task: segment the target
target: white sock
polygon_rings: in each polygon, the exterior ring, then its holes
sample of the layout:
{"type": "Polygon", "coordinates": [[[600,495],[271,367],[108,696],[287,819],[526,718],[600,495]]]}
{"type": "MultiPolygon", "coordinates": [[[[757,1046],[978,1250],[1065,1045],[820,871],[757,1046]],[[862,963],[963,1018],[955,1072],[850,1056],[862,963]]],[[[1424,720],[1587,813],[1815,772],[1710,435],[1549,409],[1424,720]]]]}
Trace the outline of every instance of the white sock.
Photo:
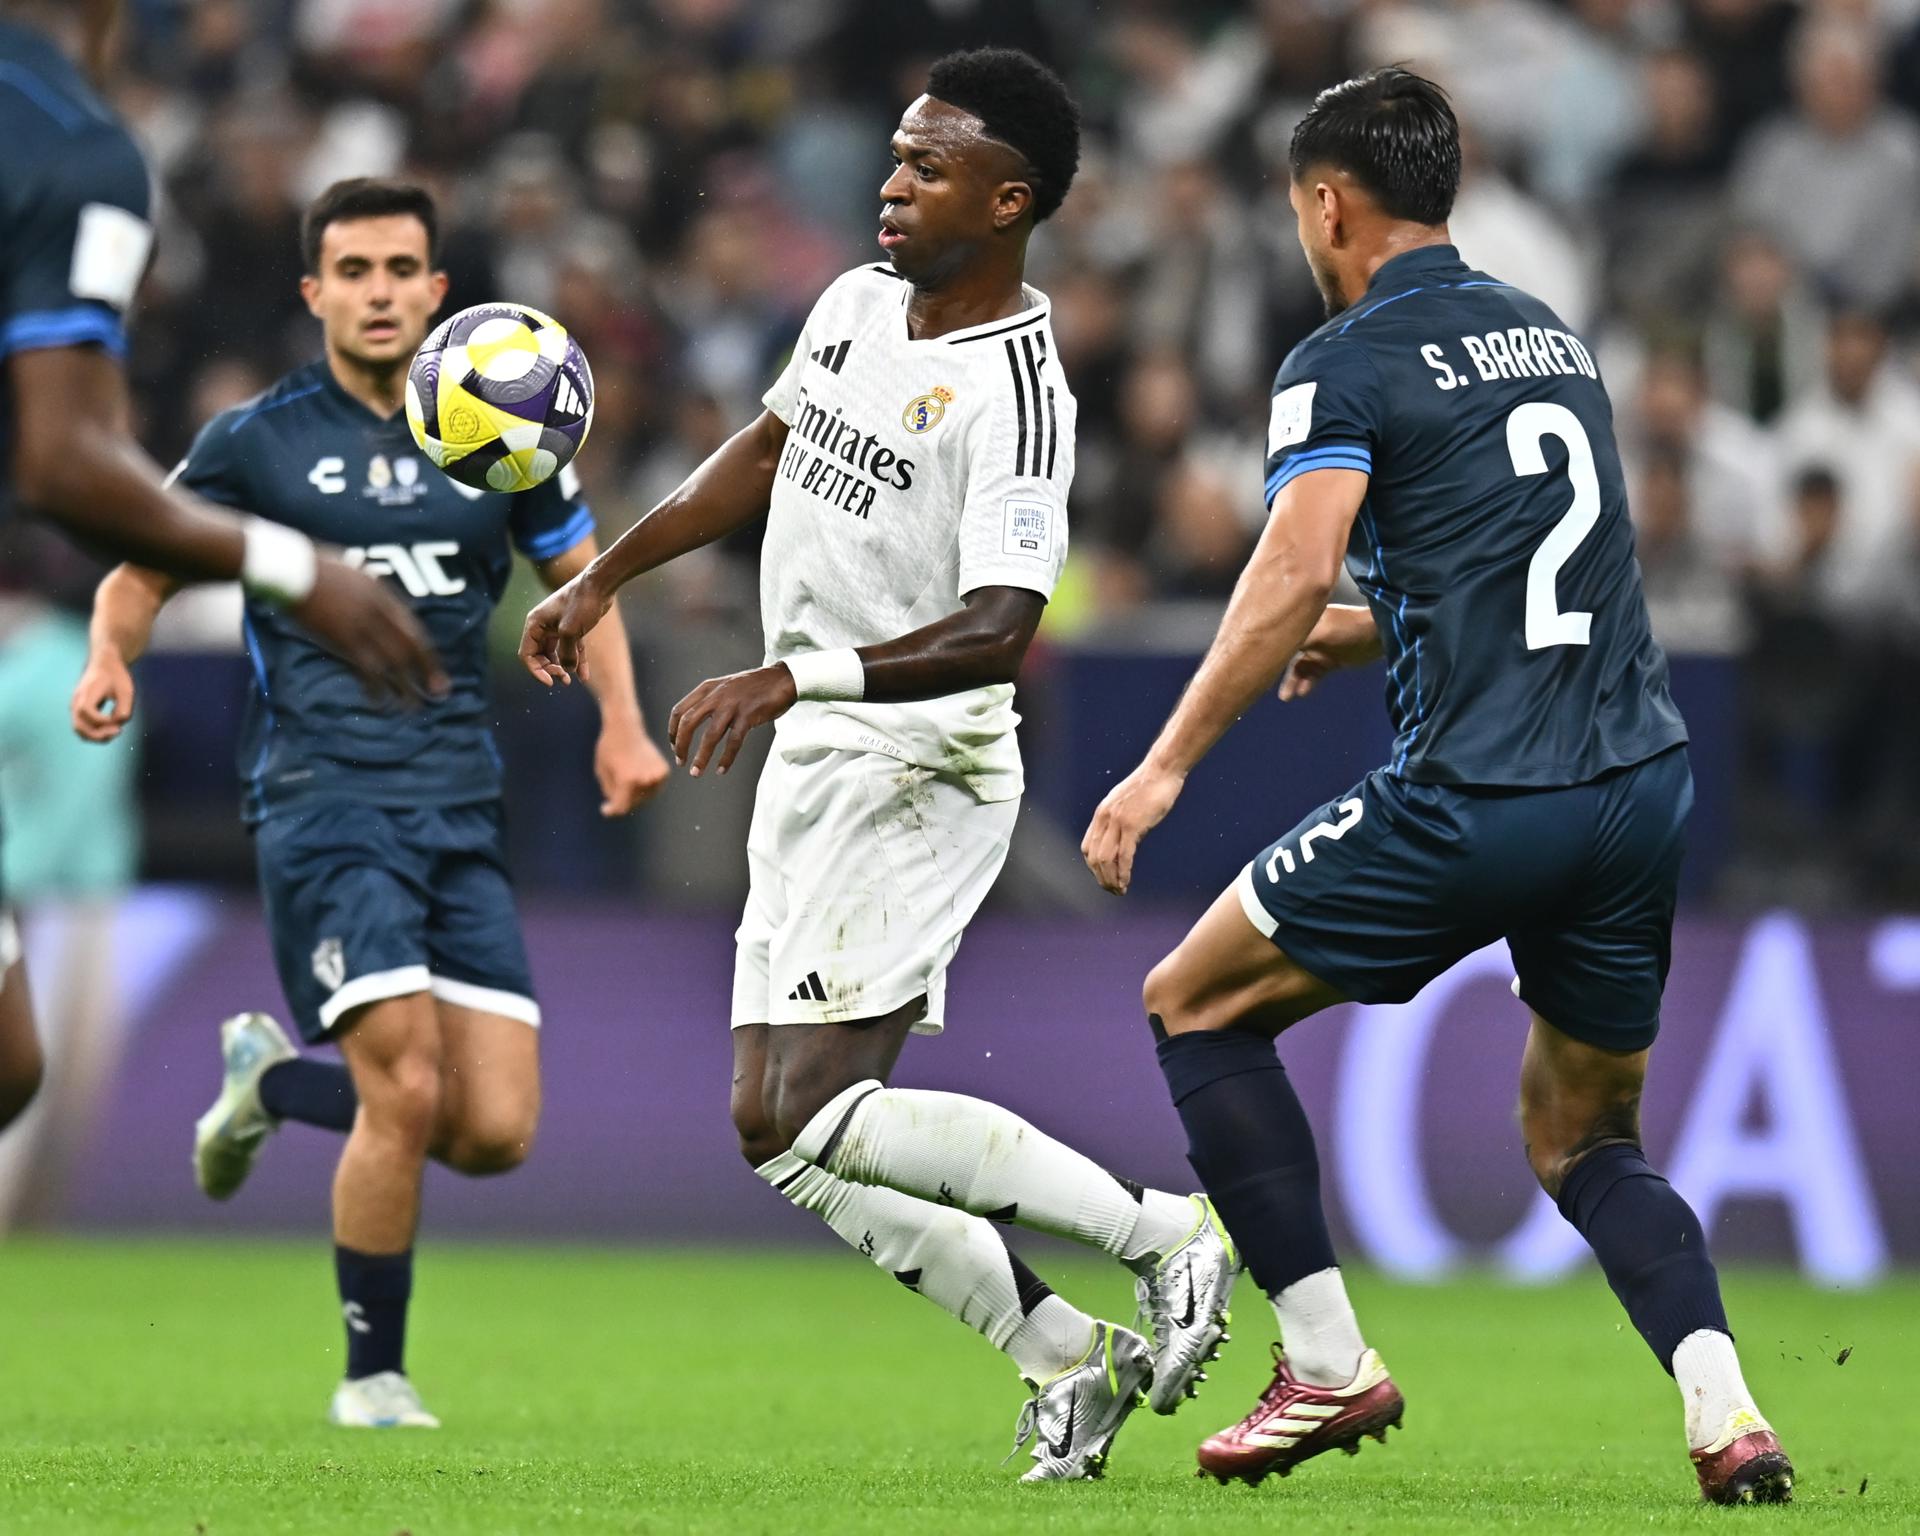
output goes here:
{"type": "Polygon", "coordinates": [[[1166,1251],[1192,1231],[1197,1212],[1190,1198],[1128,1185],[1083,1155],[1050,1138],[1013,1113],[986,1101],[953,1093],[885,1088],[871,1082],[856,1085],[825,1106],[796,1140],[794,1151],[811,1162],[832,1146],[825,1168],[837,1176],[864,1185],[878,1185],[994,1220],[1009,1222],[1085,1243],[1126,1261],[1166,1251]]]}
{"type": "Polygon", "coordinates": [[[1300,1279],[1271,1298],[1279,1324],[1283,1351],[1293,1374],[1301,1380],[1319,1386],[1344,1386],[1355,1378],[1365,1346],[1338,1267],[1330,1267],[1300,1279]]]}
{"type": "Polygon", "coordinates": [[[1677,1347],[1671,1361],[1674,1378],[1684,1400],[1687,1442],[1690,1449],[1700,1449],[1718,1438],[1726,1429],[1729,1419],[1742,1409],[1760,1418],[1742,1375],[1733,1341],[1727,1334],[1714,1330],[1700,1329],[1687,1336],[1677,1347]]]}
{"type": "Polygon", "coordinates": [[[1043,1299],[1030,1316],[1023,1310],[1008,1250],[991,1225],[979,1218],[889,1190],[849,1184],[786,1151],[754,1171],[796,1205],[821,1216],[838,1235],[885,1270],[1009,1354],[1023,1374],[1037,1381],[1055,1375],[1083,1357],[1092,1340],[1094,1321],[1054,1294],[1043,1299]]]}
{"type": "Polygon", "coordinates": [[[1091,1349],[1096,1335],[1094,1321],[1055,1293],[1049,1293],[1016,1327],[1003,1347],[1025,1378],[1037,1385],[1081,1362],[1091,1349]]]}

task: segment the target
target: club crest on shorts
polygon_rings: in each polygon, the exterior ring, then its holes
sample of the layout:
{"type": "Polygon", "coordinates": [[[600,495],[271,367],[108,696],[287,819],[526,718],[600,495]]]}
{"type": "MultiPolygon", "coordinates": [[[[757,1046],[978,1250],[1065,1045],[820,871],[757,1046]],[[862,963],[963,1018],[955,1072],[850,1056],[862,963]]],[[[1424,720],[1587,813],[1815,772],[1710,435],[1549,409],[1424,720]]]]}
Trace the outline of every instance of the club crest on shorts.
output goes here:
{"type": "Polygon", "coordinates": [[[313,976],[331,993],[337,991],[344,982],[346,970],[343,941],[336,937],[321,939],[312,952],[311,965],[313,976]]]}
{"type": "Polygon", "coordinates": [[[954,391],[943,385],[913,399],[903,411],[902,421],[906,430],[917,435],[926,433],[942,420],[946,406],[954,400],[954,391]]]}

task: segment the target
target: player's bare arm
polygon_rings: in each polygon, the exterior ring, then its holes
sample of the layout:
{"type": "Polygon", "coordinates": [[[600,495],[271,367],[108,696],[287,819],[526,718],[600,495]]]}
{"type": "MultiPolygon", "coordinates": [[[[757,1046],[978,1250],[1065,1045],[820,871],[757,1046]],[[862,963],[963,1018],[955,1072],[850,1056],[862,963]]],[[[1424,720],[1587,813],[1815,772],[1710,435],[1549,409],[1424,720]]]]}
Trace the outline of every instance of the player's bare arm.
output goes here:
{"type": "Polygon", "coordinates": [[[375,697],[404,697],[419,689],[437,692],[446,686],[440,665],[410,612],[375,582],[289,533],[279,537],[166,487],[159,469],[126,432],[127,406],[124,376],[108,353],[79,345],[16,352],[7,359],[15,416],[15,485],[21,500],[104,553],[134,558],[188,580],[249,579],[256,587],[271,586],[284,567],[285,594],[295,615],[356,671],[375,697]]]}
{"type": "Polygon", "coordinates": [[[1382,658],[1383,648],[1372,610],[1364,605],[1329,604],[1283,677],[1279,691],[1280,701],[1287,702],[1306,697],[1323,677],[1336,670],[1356,668],[1382,658]]]}
{"type": "Polygon", "coordinates": [[[1213,643],[1190,684],[1143,762],[1104,798],[1083,840],[1082,853],[1100,885],[1118,895],[1128,890],[1137,845],[1172,809],[1190,771],[1267,689],[1272,688],[1321,620],[1337,577],[1351,527],[1368,487],[1369,475],[1356,470],[1330,469],[1301,475],[1279,490],[1266,528],[1236,587],[1213,643]]]}
{"type": "Polygon", "coordinates": [[[619,588],[635,577],[715,541],[766,514],[788,426],[768,410],[716,450],[686,481],[567,583],[528,613],[519,654],[529,671],[545,685],[571,682],[574,672],[588,680],[581,649],[585,638],[610,611],[619,588]]]}
{"type": "Polygon", "coordinates": [[[116,739],[130,721],[136,698],[131,666],[146,650],[157,615],[183,583],[163,573],[129,563],[112,569],[97,587],[89,623],[88,660],[70,701],[70,719],[75,732],[86,740],[103,743],[116,739]]]}
{"type": "MultiPolygon", "coordinates": [[[[630,647],[618,606],[613,606],[595,631],[591,646],[595,664],[582,674],[600,709],[601,727],[594,755],[594,771],[603,795],[600,814],[610,818],[626,815],[655,794],[669,777],[670,765],[648,733],[635,682],[630,647]]],[[[557,590],[580,574],[599,553],[597,540],[590,535],[564,554],[538,564],[539,573],[549,590],[557,590]]]]}
{"type": "MultiPolygon", "coordinates": [[[[893,703],[938,698],[986,686],[1014,682],[1046,605],[1039,593],[1012,587],[987,587],[968,594],[960,611],[888,642],[855,650],[865,679],[859,696],[864,702],[893,703]]],[[[700,777],[718,750],[717,773],[727,772],[750,730],[777,719],[799,699],[799,685],[787,662],[703,681],[675,706],[668,724],[676,760],[689,764],[690,776],[700,777]]]]}

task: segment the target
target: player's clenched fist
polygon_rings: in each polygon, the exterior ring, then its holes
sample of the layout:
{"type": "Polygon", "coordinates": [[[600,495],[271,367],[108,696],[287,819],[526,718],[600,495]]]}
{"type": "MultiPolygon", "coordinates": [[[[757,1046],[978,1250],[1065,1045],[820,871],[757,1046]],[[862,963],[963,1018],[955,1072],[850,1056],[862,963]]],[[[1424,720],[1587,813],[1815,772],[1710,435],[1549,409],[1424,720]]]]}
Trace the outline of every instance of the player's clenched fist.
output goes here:
{"type": "Polygon", "coordinates": [[[654,796],[670,777],[670,764],[637,721],[603,725],[595,750],[594,769],[603,797],[599,814],[610,819],[624,816],[654,796]]]}
{"type": "Polygon", "coordinates": [[[1283,703],[1307,696],[1324,676],[1336,670],[1364,665],[1382,655],[1380,636],[1371,611],[1364,606],[1328,605],[1284,675],[1278,695],[1283,703]]]}
{"type": "Polygon", "coordinates": [[[1110,791],[1097,810],[1082,843],[1083,858],[1099,883],[1110,892],[1124,895],[1130,884],[1134,859],[1141,840],[1170,812],[1185,782],[1183,776],[1144,763],[1110,791]]]}
{"type": "Polygon", "coordinates": [[[549,688],[555,680],[570,684],[575,673],[585,682],[589,674],[583,645],[587,636],[606,615],[612,605],[612,595],[602,592],[587,570],[565,583],[528,613],[518,654],[529,672],[549,688]]]}
{"type": "Polygon", "coordinates": [[[715,769],[725,774],[751,729],[779,718],[796,702],[797,694],[793,675],[784,664],[777,664],[702,682],[678,703],[669,718],[669,733],[677,761],[689,765],[690,776],[700,776],[717,750],[721,752],[715,769]]]}
{"type": "Polygon", "coordinates": [[[74,731],[85,740],[102,743],[116,740],[130,719],[135,700],[135,686],[131,671],[118,652],[109,647],[95,646],[90,652],[85,668],[70,700],[70,717],[74,731]]]}

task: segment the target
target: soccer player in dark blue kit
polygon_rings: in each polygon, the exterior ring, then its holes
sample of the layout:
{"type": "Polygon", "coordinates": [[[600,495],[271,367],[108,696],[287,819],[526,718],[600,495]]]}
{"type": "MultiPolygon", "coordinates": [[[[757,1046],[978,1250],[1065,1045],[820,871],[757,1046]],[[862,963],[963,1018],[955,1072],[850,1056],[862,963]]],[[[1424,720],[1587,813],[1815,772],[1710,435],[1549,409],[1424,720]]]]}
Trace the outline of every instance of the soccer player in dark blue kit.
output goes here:
{"type": "Polygon", "coordinates": [[[1099,807],[1082,849],[1103,886],[1123,893],[1140,839],[1170,811],[1191,768],[1270,685],[1296,698],[1331,668],[1387,659],[1387,704],[1398,734],[1390,762],[1260,853],[1146,982],[1143,996],[1195,1169],[1278,1316],[1284,1353],[1255,1410],[1199,1448],[1203,1471],[1253,1481],[1401,1422],[1402,1396],[1360,1335],[1327,1234],[1313,1136],[1272,1042],[1282,1031],[1338,1001],[1401,1002],[1468,953],[1504,937],[1532,1023],[1521,1063],[1520,1114],[1532,1171],[1590,1245],[1629,1317],[1682,1390],[1689,1450],[1704,1497],[1719,1503],[1786,1501],[1793,1470],[1744,1386],[1699,1220],[1641,1152],[1638,1108],[1668,967],[1675,892],[1692,792],[1683,727],[1647,620],[1607,396],[1587,347],[1540,301],[1462,263],[1445,229],[1460,176],[1459,130],[1443,91],[1407,71],[1386,68],[1323,91],[1294,133],[1290,159],[1299,236],[1332,319],[1289,355],[1274,386],[1267,455],[1268,522],[1206,658],[1145,760],[1099,807]],[[1367,606],[1327,606],[1343,558],[1367,606]]]}
{"type": "MultiPolygon", "coordinates": [[[[242,578],[257,598],[293,613],[371,687],[384,692],[438,684],[438,670],[411,615],[377,585],[290,531],[217,511],[163,484],[162,475],[127,433],[124,317],[146,265],[152,241],[147,170],[132,138],[95,90],[106,71],[119,0],[0,4],[0,408],[0,501],[55,522],[97,551],[144,560],[185,580],[242,578]]],[[[0,1130],[25,1108],[38,1084],[42,1068],[13,916],[0,906],[0,1130]]]]}
{"type": "MultiPolygon", "coordinates": [[[[244,1013],[223,1024],[224,1092],[196,1127],[195,1173],[210,1196],[231,1196],[272,1128],[289,1118],[348,1133],[333,1191],[336,1267],[347,1336],[347,1373],[332,1401],[333,1422],[356,1427],[433,1426],[402,1364],[422,1170],[429,1156],[470,1176],[508,1172],[527,1155],[540,1109],[537,1008],[505,857],[500,768],[489,728],[486,635],[518,548],[551,587],[571,579],[597,552],[593,522],[571,470],[516,496],[472,490],[439,473],[414,444],[402,410],[408,367],[448,286],[435,261],[436,211],[427,192],[411,184],[361,179],[333,185],[306,212],[302,294],[322,325],[325,355],[203,429],[177,475],[200,494],[338,545],[401,592],[446,659],[450,688],[412,713],[371,709],[337,661],[283,615],[249,600],[243,630],[256,674],[240,761],[279,977],[303,1037],[338,1045],[346,1066],[299,1057],[270,1017],[244,1013]]],[[[128,665],[144,648],[170,580],[124,565],[105,578],[95,601],[89,663],[72,702],[77,730],[107,740],[128,720],[135,699],[128,665]]],[[[623,815],[665,782],[667,764],[644,730],[623,628],[615,611],[593,633],[590,682],[603,716],[595,763],[606,815],[623,815]]]]}

